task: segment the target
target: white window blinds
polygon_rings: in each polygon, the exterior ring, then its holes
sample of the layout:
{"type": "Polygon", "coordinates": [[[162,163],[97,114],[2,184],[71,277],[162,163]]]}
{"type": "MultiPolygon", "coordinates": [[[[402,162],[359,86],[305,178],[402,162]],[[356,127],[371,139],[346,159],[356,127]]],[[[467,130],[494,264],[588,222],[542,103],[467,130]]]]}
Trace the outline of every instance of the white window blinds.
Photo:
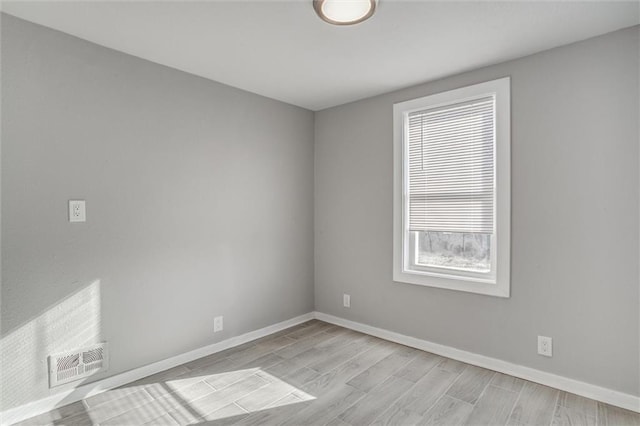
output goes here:
{"type": "Polygon", "coordinates": [[[494,233],[495,130],[495,100],[494,95],[441,107],[413,112],[408,115],[409,177],[408,193],[409,201],[409,231],[433,231],[471,233],[494,233]]]}

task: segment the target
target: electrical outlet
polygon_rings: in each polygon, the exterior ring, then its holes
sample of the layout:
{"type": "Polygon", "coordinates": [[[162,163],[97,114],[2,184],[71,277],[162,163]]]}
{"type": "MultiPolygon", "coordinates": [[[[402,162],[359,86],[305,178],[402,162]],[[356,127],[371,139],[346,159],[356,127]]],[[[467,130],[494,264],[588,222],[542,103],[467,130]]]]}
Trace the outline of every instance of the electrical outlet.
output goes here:
{"type": "Polygon", "coordinates": [[[538,336],[538,354],[543,356],[552,357],[552,338],[550,337],[542,336],[538,336]]]}
{"type": "Polygon", "coordinates": [[[86,222],[86,206],[84,200],[69,200],[69,222],[86,222]]]}
{"type": "Polygon", "coordinates": [[[348,294],[343,294],[343,306],[349,308],[350,308],[350,295],[348,294]]]}
{"type": "Polygon", "coordinates": [[[218,332],[223,330],[223,316],[219,316],[214,318],[214,332],[218,332]]]}

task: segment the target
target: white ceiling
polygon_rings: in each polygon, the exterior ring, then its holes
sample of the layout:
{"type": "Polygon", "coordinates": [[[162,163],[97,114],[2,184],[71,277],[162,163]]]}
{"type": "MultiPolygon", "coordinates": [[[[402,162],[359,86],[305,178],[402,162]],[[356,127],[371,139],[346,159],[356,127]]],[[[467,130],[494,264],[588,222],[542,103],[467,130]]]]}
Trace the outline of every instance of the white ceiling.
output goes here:
{"type": "Polygon", "coordinates": [[[330,26],[315,16],[311,0],[269,1],[70,1],[2,1],[3,12],[145,59],[312,110],[318,110],[537,52],[637,24],[640,20],[640,3],[603,1],[473,2],[380,0],[377,12],[371,20],[352,27],[330,26]]]}

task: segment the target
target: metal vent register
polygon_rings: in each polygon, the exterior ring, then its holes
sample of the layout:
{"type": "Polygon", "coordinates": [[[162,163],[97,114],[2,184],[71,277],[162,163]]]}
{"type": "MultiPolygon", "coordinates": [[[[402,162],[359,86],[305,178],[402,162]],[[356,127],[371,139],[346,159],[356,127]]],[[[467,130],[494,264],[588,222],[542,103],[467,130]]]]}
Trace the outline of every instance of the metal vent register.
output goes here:
{"type": "Polygon", "coordinates": [[[84,378],[104,370],[108,369],[108,358],[107,343],[100,343],[92,346],[79,349],[75,351],[51,355],[48,357],[49,365],[49,380],[50,388],[84,378]]]}

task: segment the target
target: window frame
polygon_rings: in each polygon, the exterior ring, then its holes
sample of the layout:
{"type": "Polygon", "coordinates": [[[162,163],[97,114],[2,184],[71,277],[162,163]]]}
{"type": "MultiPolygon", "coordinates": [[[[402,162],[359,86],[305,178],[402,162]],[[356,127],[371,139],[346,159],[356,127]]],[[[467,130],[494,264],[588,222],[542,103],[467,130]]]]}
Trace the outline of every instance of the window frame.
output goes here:
{"type": "Polygon", "coordinates": [[[510,76],[476,84],[394,104],[393,111],[394,174],[393,277],[394,282],[413,284],[481,294],[506,298],[510,297],[510,164],[511,160],[510,147],[511,126],[510,109],[510,76]],[[476,273],[444,268],[410,268],[411,257],[415,252],[410,247],[414,239],[408,230],[408,147],[407,128],[406,124],[409,113],[421,110],[445,106],[489,95],[495,95],[495,149],[494,232],[491,243],[491,259],[493,276],[480,277],[476,273]]]}

